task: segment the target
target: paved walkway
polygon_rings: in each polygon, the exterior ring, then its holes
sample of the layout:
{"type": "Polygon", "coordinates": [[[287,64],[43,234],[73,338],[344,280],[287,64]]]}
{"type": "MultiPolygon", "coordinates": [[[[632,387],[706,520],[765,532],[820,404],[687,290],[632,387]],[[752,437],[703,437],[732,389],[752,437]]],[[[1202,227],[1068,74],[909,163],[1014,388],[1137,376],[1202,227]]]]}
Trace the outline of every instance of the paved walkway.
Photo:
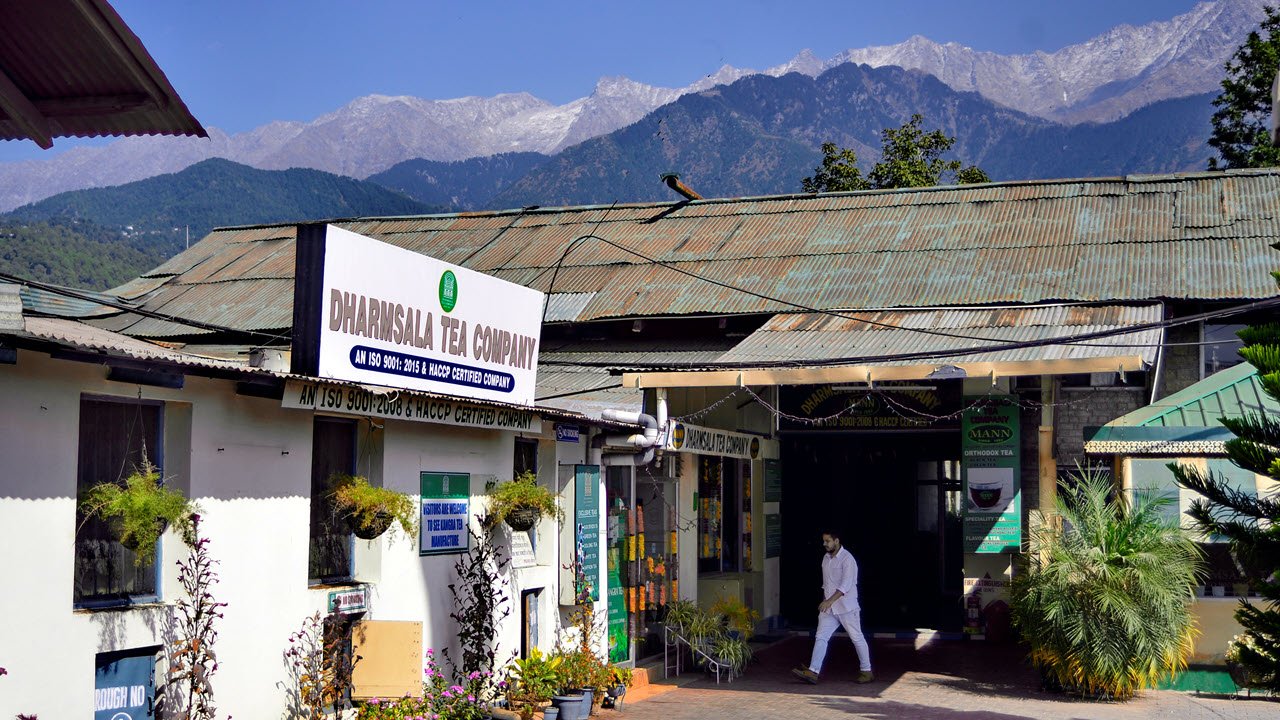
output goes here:
{"type": "Polygon", "coordinates": [[[858,664],[852,647],[842,635],[833,640],[822,683],[813,686],[793,678],[788,670],[808,659],[813,640],[796,636],[763,649],[741,679],[717,685],[713,679],[702,679],[637,702],[625,702],[623,712],[601,711],[602,720],[680,720],[698,718],[730,718],[867,719],[909,718],[925,720],[1088,720],[1167,718],[1176,720],[1280,718],[1280,701],[1259,697],[1210,696],[1170,691],[1149,691],[1127,703],[1108,703],[1078,699],[1040,690],[1038,673],[1023,661],[1023,653],[1017,647],[955,641],[918,642],[909,640],[871,640],[877,679],[863,686],[854,682],[858,664]]]}

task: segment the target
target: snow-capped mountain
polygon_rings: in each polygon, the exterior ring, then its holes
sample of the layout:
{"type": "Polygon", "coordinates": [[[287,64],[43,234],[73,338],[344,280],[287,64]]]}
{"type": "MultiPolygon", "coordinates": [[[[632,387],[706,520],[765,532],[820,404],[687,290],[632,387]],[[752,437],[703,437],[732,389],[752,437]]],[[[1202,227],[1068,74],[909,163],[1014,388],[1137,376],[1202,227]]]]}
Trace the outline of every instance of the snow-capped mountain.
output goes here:
{"type": "MultiPolygon", "coordinates": [[[[647,85],[620,76],[602,78],[589,96],[559,106],[525,93],[441,100],[373,95],[362,97],[309,123],[277,122],[230,136],[210,126],[210,138],[129,137],[98,148],[75,148],[45,160],[0,163],[0,212],[67,190],[116,185],[182,169],[203,159],[221,157],[262,169],[313,168],[363,179],[407,159],[456,160],[524,150],[552,155],[567,147],[626,126],[687,93],[703,91],[758,72],[725,66],[678,90],[647,85]]],[[[977,92],[999,104],[1030,114],[1067,123],[1113,120],[1156,101],[1216,90],[1224,62],[1263,16],[1263,0],[1218,0],[1199,4],[1188,13],[1139,27],[1122,25],[1088,41],[1050,53],[1003,55],[975,50],[953,43],[942,44],[917,36],[896,45],[847,50],[825,61],[804,50],[789,62],[763,71],[776,77],[793,71],[812,76],[846,62],[917,69],[933,74],[954,89],[977,92]]]]}
{"type": "Polygon", "coordinates": [[[941,44],[917,35],[897,45],[847,50],[824,62],[804,51],[789,63],[766,71],[775,75],[795,71],[813,76],[844,62],[923,70],[957,90],[977,92],[989,99],[1022,112],[1068,123],[1115,120],[1154,102],[1218,90],[1225,62],[1264,17],[1263,5],[1270,0],[1219,0],[1200,3],[1186,14],[1138,27],[1123,24],[1090,40],[1049,53],[1006,55],[978,51],[955,43],[941,44]]]}

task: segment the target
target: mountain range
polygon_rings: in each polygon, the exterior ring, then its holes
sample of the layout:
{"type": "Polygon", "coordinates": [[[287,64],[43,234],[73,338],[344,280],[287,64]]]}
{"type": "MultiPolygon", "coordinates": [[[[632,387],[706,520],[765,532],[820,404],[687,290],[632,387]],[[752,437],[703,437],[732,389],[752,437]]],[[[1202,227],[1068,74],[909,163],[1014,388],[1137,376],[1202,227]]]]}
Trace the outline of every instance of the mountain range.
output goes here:
{"type": "Polygon", "coordinates": [[[362,97],[311,122],[276,122],[233,136],[211,127],[208,139],[152,137],[125,138],[103,147],[72,149],[47,159],[0,163],[0,212],[68,190],[115,185],[176,171],[210,157],[224,158],[262,169],[312,168],[363,179],[411,159],[447,162],[507,153],[555,154],[636,123],[655,110],[678,99],[752,76],[781,78],[793,72],[814,78],[843,65],[895,66],[924,71],[956,91],[975,92],[998,105],[1037,117],[1067,124],[1120,119],[1152,103],[1214,91],[1223,76],[1222,64],[1263,17],[1263,0],[1215,0],[1169,20],[1136,27],[1122,25],[1085,42],[1048,53],[1001,55],[915,37],[897,45],[846,50],[823,62],[805,50],[787,63],[760,72],[726,66],[681,89],[653,87],[620,76],[602,78],[589,96],[559,106],[526,93],[441,100],[373,95],[362,97]]]}

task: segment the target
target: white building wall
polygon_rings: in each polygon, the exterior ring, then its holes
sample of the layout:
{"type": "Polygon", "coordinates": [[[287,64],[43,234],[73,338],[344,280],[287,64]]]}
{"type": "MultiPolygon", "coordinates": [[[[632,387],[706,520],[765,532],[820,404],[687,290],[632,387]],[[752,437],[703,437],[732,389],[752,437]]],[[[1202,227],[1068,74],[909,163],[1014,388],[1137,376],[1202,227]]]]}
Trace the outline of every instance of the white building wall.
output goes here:
{"type": "MultiPolygon", "coordinates": [[[[164,644],[163,630],[181,590],[176,581],[176,562],[186,551],[171,531],[161,546],[161,603],[127,609],[73,610],[72,586],[79,405],[82,392],[166,401],[165,473],[190,470],[172,481],[190,492],[202,509],[202,526],[220,577],[213,595],[226,604],[216,647],[220,663],[213,684],[219,713],[240,717],[281,717],[285,710],[287,679],[282,653],[308,614],[325,609],[329,588],[307,587],[312,413],[281,408],[279,401],[237,396],[231,381],[187,377],[185,389],[163,389],[106,381],[107,368],[22,351],[17,365],[0,368],[0,566],[10,591],[0,594],[0,665],[10,673],[0,679],[0,718],[27,712],[43,718],[85,717],[92,709],[95,653],[164,644]]],[[[418,495],[420,471],[470,472],[473,515],[481,511],[485,481],[512,477],[513,433],[379,419],[361,422],[362,447],[382,447],[382,454],[360,452],[360,470],[400,491],[418,495]]],[[[382,537],[372,542],[356,541],[356,580],[371,583],[368,619],[423,621],[422,648],[457,648],[457,634],[450,619],[454,555],[419,557],[416,539],[382,537]]],[[[537,567],[508,573],[512,612],[499,635],[500,658],[519,648],[520,586],[548,586],[542,621],[544,649],[554,644],[556,560],[542,548],[554,546],[555,523],[542,523],[537,567]]]]}

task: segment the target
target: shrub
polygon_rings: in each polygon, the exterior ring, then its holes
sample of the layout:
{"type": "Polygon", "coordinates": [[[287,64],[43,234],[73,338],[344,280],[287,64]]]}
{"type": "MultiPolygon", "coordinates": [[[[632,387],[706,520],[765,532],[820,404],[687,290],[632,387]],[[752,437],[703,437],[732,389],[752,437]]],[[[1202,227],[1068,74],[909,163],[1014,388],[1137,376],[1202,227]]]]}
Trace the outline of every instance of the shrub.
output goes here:
{"type": "Polygon", "coordinates": [[[1200,566],[1200,550],[1175,521],[1161,518],[1160,508],[1172,501],[1139,493],[1132,506],[1103,478],[1085,471],[1070,502],[1066,501],[1071,489],[1063,482],[1056,510],[1063,524],[1034,510],[1031,514],[1027,551],[1013,580],[1012,611],[1014,622],[1031,646],[1031,661],[1041,668],[1047,679],[1072,692],[1125,700],[1144,687],[1153,686],[1159,678],[1185,667],[1196,633],[1188,605],[1200,566]]]}

